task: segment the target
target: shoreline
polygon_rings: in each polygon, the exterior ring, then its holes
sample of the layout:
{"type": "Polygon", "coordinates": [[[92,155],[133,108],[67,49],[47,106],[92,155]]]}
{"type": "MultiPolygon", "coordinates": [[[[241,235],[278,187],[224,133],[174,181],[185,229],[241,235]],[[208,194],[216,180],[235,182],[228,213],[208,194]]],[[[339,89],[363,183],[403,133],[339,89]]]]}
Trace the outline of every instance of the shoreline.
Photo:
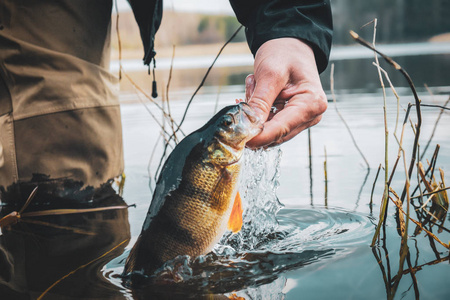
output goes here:
{"type": "MultiPolygon", "coordinates": [[[[193,45],[176,47],[173,68],[176,69],[196,69],[209,67],[219,51],[223,44],[210,44],[208,45],[193,45]]],[[[392,57],[425,55],[450,54],[450,42],[424,42],[422,43],[390,44],[377,45],[377,49],[392,57]]],[[[253,57],[248,48],[247,43],[230,43],[224,50],[215,65],[216,68],[225,67],[242,67],[253,66],[253,57]]],[[[334,46],[331,51],[330,57],[330,61],[335,61],[373,58],[373,52],[359,45],[351,45],[349,46],[334,46]]],[[[125,69],[130,72],[148,71],[148,67],[143,65],[142,58],[136,56],[137,50],[127,51],[122,52],[122,64],[125,69]]],[[[158,70],[168,70],[172,64],[172,48],[163,47],[159,49],[156,58],[158,70]]],[[[112,52],[110,67],[111,72],[117,72],[119,67],[118,52],[112,52]]]]}

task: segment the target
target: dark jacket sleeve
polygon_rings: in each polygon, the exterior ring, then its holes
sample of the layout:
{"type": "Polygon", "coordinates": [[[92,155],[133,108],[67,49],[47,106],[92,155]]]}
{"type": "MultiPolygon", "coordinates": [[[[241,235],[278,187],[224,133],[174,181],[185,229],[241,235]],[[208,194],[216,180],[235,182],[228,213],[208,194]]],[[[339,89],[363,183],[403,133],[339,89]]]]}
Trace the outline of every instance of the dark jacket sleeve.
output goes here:
{"type": "Polygon", "coordinates": [[[145,65],[149,65],[156,54],[154,47],[154,43],[155,35],[160,25],[162,18],[162,0],[128,0],[133,11],[135,18],[140,30],[141,37],[144,47],[145,54],[143,59],[145,65]]]}
{"type": "Polygon", "coordinates": [[[234,10],[239,22],[245,26],[247,41],[254,56],[260,46],[268,40],[285,37],[292,37],[301,39],[311,46],[314,52],[317,65],[319,72],[323,72],[327,65],[331,46],[332,36],[332,21],[331,10],[329,0],[245,0],[229,0],[234,10]]]}

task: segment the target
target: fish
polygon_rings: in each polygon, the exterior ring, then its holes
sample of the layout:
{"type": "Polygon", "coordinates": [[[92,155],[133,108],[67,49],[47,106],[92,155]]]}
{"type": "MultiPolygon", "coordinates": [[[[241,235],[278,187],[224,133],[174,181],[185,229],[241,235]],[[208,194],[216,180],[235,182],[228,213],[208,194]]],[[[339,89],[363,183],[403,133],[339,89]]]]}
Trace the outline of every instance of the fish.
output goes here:
{"type": "Polygon", "coordinates": [[[150,276],[166,262],[180,255],[188,255],[193,258],[211,251],[228,228],[234,232],[239,231],[242,225],[242,216],[241,199],[238,192],[238,184],[245,144],[262,131],[263,125],[253,109],[246,102],[241,102],[236,105],[227,106],[214,115],[204,126],[184,138],[174,149],[167,159],[158,178],[154,194],[140,234],[126,261],[123,276],[137,275],[150,276]]]}

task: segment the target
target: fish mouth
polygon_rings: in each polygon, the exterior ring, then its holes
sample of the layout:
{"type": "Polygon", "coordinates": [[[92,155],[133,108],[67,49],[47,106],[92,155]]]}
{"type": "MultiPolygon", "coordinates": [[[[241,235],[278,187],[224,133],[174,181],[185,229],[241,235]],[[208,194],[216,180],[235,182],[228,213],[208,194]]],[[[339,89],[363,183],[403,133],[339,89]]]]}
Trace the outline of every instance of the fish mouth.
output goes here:
{"type": "Polygon", "coordinates": [[[244,102],[239,103],[240,112],[240,120],[241,128],[245,128],[246,136],[245,143],[249,140],[261,133],[263,129],[263,123],[256,113],[254,109],[248,104],[244,102]]]}
{"type": "Polygon", "coordinates": [[[240,108],[247,118],[252,124],[262,128],[262,124],[261,119],[257,116],[255,111],[254,110],[249,104],[245,102],[238,103],[240,108]]]}

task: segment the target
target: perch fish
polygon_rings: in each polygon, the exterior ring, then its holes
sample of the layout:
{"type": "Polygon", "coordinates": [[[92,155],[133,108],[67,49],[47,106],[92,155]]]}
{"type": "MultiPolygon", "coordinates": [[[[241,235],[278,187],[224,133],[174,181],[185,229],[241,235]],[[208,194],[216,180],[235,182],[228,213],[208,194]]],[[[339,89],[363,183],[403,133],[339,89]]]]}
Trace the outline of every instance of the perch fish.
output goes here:
{"type": "Polygon", "coordinates": [[[238,179],[241,167],[240,162],[246,142],[261,132],[262,123],[248,104],[242,102],[236,105],[225,107],[202,127],[185,138],[177,145],[166,161],[159,177],[152,201],[141,232],[125,264],[124,275],[131,274],[150,275],[167,261],[179,255],[188,255],[192,257],[208,253],[220,239],[228,228],[235,232],[240,230],[242,223],[242,212],[239,193],[237,191],[238,179]]]}

